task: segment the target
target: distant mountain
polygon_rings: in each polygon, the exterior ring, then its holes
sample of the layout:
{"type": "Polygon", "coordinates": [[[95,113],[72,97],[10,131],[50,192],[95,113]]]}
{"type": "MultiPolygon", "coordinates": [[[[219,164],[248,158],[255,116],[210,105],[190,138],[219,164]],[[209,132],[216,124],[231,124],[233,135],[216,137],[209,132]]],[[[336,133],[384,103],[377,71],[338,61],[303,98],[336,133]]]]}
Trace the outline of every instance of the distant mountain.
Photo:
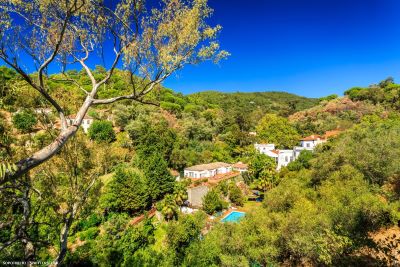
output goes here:
{"type": "Polygon", "coordinates": [[[285,92],[244,92],[226,93],[215,91],[205,91],[200,93],[189,94],[188,96],[191,101],[199,103],[204,102],[215,105],[225,110],[239,110],[246,113],[251,112],[257,109],[261,109],[264,113],[269,112],[278,113],[285,116],[289,115],[295,112],[310,108],[317,105],[321,100],[314,98],[308,98],[285,92]]]}

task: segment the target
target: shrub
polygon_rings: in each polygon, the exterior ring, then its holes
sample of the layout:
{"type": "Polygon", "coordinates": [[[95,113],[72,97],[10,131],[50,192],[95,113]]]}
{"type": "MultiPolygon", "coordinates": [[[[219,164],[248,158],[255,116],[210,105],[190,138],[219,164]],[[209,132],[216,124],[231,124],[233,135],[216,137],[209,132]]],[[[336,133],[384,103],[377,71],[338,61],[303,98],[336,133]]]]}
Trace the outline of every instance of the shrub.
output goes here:
{"type": "Polygon", "coordinates": [[[229,189],[229,200],[236,205],[241,206],[243,206],[244,202],[244,197],[241,190],[240,189],[236,184],[232,184],[229,189]]]}
{"type": "Polygon", "coordinates": [[[92,227],[88,229],[87,230],[80,233],[79,234],[80,239],[83,240],[92,240],[96,238],[96,237],[99,233],[99,228],[97,227],[92,227]]]}
{"type": "Polygon", "coordinates": [[[182,107],[178,104],[169,102],[161,102],[160,105],[161,108],[175,114],[180,113],[182,111],[182,107]]]}
{"type": "Polygon", "coordinates": [[[13,123],[16,128],[21,131],[26,133],[32,131],[33,127],[36,125],[37,121],[36,117],[35,116],[32,112],[26,111],[22,111],[20,112],[19,112],[13,116],[13,123]]]}
{"type": "Polygon", "coordinates": [[[112,126],[112,123],[108,121],[94,121],[90,127],[88,131],[88,132],[90,139],[94,140],[98,142],[106,142],[110,143],[116,139],[115,133],[112,126]]]}
{"type": "Polygon", "coordinates": [[[290,162],[287,167],[290,171],[298,171],[304,168],[307,169],[311,168],[310,167],[310,161],[313,157],[313,153],[312,152],[307,150],[302,150],[298,158],[294,161],[290,162]]]}
{"type": "Polygon", "coordinates": [[[212,213],[220,211],[225,208],[226,208],[227,204],[221,197],[217,190],[211,190],[204,196],[203,201],[203,208],[205,212],[209,214],[214,214],[212,213]]]}
{"type": "Polygon", "coordinates": [[[93,227],[100,225],[102,221],[102,217],[99,215],[95,213],[94,213],[90,215],[90,216],[83,220],[80,220],[77,224],[77,230],[81,231],[86,230],[93,227]]]}

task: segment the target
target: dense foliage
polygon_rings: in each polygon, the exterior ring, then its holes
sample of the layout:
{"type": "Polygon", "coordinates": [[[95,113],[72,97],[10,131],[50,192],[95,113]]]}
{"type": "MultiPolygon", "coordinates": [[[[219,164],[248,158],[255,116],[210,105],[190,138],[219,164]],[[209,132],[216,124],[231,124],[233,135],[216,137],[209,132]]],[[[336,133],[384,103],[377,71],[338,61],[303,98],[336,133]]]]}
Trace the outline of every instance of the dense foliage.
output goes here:
{"type": "Polygon", "coordinates": [[[112,123],[108,121],[94,121],[90,127],[89,126],[88,132],[89,138],[98,142],[105,142],[109,143],[115,140],[115,133],[113,129],[112,123]]]}
{"type": "MultiPolygon", "coordinates": [[[[396,85],[390,80],[373,87],[347,92],[345,97],[331,96],[320,100],[301,98],[288,94],[273,93],[227,94],[208,92],[186,96],[162,87],[145,98],[160,105],[144,105],[127,101],[113,105],[108,109],[92,108],[89,113],[95,120],[88,135],[81,132],[54,158],[28,175],[23,183],[11,183],[1,189],[0,222],[0,243],[15,241],[0,253],[0,260],[29,259],[54,260],[58,254],[65,253],[65,264],[71,266],[255,266],[282,265],[363,265],[365,258],[383,266],[385,260],[363,255],[366,248],[378,248],[372,237],[376,231],[398,224],[400,191],[399,181],[400,121],[396,105],[396,85]],[[210,189],[204,200],[203,210],[188,214],[182,213],[188,196],[185,188],[191,183],[186,179],[177,183],[170,169],[180,172],[187,166],[215,161],[236,162],[241,161],[248,164],[249,170],[237,181],[222,182],[210,189]],[[279,148],[295,146],[301,136],[336,129],[344,130],[341,134],[319,147],[315,152],[303,151],[297,160],[277,173],[274,159],[253,150],[254,142],[274,142],[279,148]],[[238,223],[219,223],[219,213],[229,206],[246,209],[246,217],[238,223]],[[373,88],[386,97],[373,100],[374,94],[366,94],[373,88]],[[214,215],[215,220],[211,220],[206,213],[214,215]],[[257,137],[248,133],[257,131],[257,137]],[[251,196],[258,201],[246,200],[251,196]]],[[[16,94],[9,82],[21,82],[17,76],[2,68],[3,93],[11,98],[1,107],[0,134],[0,157],[8,161],[47,145],[58,130],[54,114],[36,114],[35,130],[28,135],[17,128],[13,121],[19,106],[28,111],[44,107],[42,97],[35,93],[16,94]]],[[[63,104],[73,115],[76,101],[84,97],[81,91],[55,79],[50,82],[50,90],[55,93],[69,89],[70,99],[63,104]]],[[[116,69],[116,76],[99,92],[104,97],[111,97],[126,86],[126,74],[116,69]]],[[[85,79],[78,71],[71,72],[76,78],[85,79]]],[[[383,255],[389,255],[390,250],[377,250],[383,255]]],[[[103,71],[99,67],[94,72],[101,77],[103,71]]]]}
{"type": "Polygon", "coordinates": [[[23,111],[16,113],[13,117],[13,124],[15,127],[16,128],[22,132],[26,133],[32,131],[37,122],[37,120],[34,114],[31,112],[24,110],[23,111]]]}
{"type": "Polygon", "coordinates": [[[216,212],[222,211],[223,208],[227,205],[223,198],[218,190],[211,190],[204,196],[203,203],[203,208],[206,213],[211,214],[212,214],[216,212]]]}
{"type": "Polygon", "coordinates": [[[142,211],[150,206],[150,197],[147,184],[145,178],[138,171],[126,170],[121,167],[119,167],[116,171],[110,182],[106,186],[104,194],[101,200],[103,208],[113,212],[126,212],[132,214],[142,211]]]}
{"type": "Polygon", "coordinates": [[[295,128],[289,123],[287,119],[273,114],[267,114],[262,118],[257,127],[257,134],[260,140],[264,143],[275,144],[279,148],[291,148],[296,145],[297,145],[300,138],[300,136],[295,128]]]}

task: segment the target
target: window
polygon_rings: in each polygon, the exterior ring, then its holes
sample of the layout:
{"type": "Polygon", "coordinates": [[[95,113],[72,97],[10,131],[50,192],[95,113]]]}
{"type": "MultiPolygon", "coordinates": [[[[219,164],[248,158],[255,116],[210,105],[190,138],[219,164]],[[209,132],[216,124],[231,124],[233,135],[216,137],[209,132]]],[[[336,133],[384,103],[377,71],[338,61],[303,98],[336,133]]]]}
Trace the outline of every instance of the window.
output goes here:
{"type": "Polygon", "coordinates": [[[308,143],[307,142],[306,147],[310,147],[310,143],[308,143]]]}
{"type": "Polygon", "coordinates": [[[285,161],[288,162],[289,160],[288,156],[285,156],[285,161]]]}

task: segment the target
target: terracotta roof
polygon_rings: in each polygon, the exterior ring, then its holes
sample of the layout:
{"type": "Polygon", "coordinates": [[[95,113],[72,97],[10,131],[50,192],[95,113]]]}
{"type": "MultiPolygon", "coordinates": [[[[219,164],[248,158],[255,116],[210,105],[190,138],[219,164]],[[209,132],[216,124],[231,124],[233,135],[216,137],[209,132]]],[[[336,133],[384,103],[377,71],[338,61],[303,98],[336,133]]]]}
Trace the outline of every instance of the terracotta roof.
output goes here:
{"type": "Polygon", "coordinates": [[[231,166],[230,164],[222,162],[213,162],[215,163],[204,164],[196,165],[189,167],[185,168],[185,170],[190,171],[198,171],[207,170],[211,170],[223,167],[227,167],[231,166]]]}
{"type": "Polygon", "coordinates": [[[232,165],[234,168],[246,169],[248,168],[248,164],[245,164],[241,162],[238,162],[232,165]]]}
{"type": "Polygon", "coordinates": [[[272,153],[279,155],[279,150],[271,150],[272,153]]]}
{"type": "Polygon", "coordinates": [[[234,171],[233,171],[226,173],[222,174],[218,174],[212,177],[196,178],[190,178],[190,179],[192,182],[193,183],[189,185],[188,188],[197,188],[195,187],[205,186],[209,187],[217,184],[228,179],[235,177],[241,174],[239,173],[241,172],[234,171]],[[196,185],[193,182],[200,181],[203,180],[205,181],[196,185]]]}
{"type": "Polygon", "coordinates": [[[324,139],[322,136],[318,135],[311,135],[306,137],[305,137],[300,140],[303,141],[315,141],[319,139],[324,139]]]}
{"type": "Polygon", "coordinates": [[[217,184],[222,181],[238,176],[241,173],[233,171],[223,174],[219,174],[208,178],[208,185],[217,184]]]}

